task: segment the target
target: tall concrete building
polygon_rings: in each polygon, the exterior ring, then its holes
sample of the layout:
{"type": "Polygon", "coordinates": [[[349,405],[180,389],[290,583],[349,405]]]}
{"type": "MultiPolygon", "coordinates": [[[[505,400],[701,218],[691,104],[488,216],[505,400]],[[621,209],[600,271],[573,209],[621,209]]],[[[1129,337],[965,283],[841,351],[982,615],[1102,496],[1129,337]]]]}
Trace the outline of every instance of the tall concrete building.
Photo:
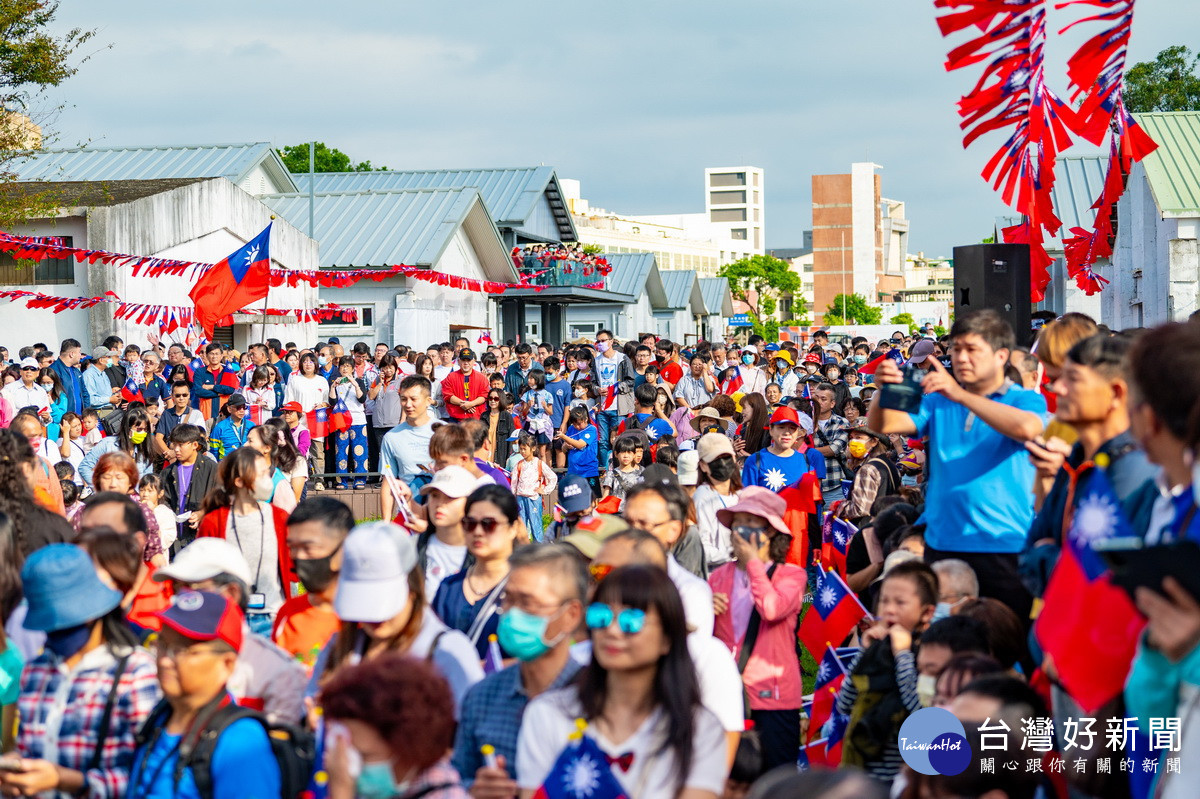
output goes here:
{"type": "Polygon", "coordinates": [[[892,293],[904,288],[903,272],[908,232],[908,222],[904,215],[904,203],[882,198],[880,177],[875,172],[881,166],[866,162],[852,164],[850,174],[813,175],[812,182],[813,222],[813,298],[814,320],[820,322],[820,317],[838,294],[860,294],[872,305],[891,299],[892,293]]]}
{"type": "Polygon", "coordinates": [[[705,210],[712,227],[727,231],[727,238],[747,242],[747,246],[756,254],[762,254],[764,250],[764,170],[758,167],[741,166],[737,167],[714,167],[705,169],[705,181],[706,189],[705,210]]]}

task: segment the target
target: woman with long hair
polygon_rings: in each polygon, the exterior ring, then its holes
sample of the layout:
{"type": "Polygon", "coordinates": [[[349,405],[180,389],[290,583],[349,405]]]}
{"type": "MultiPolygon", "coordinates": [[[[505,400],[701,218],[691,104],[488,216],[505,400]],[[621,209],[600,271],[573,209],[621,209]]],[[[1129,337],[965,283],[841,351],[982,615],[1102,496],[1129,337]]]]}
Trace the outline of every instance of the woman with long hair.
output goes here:
{"type": "Polygon", "coordinates": [[[450,627],[464,632],[475,646],[481,660],[486,657],[489,636],[497,633],[500,606],[509,572],[508,560],[518,543],[527,537],[520,522],[518,504],[512,492],[497,485],[486,485],[476,489],[467,497],[462,523],[467,549],[473,559],[466,568],[442,581],[431,604],[432,610],[450,627]]]}
{"type": "Polygon", "coordinates": [[[153,426],[144,405],[134,404],[125,410],[116,436],[108,436],[92,447],[80,464],[79,475],[87,484],[94,485],[93,471],[100,458],[107,453],[120,451],[134,458],[140,477],[153,471],[154,458],[151,447],[150,433],[153,426]]]}
{"type": "Polygon", "coordinates": [[[216,484],[205,498],[201,508],[203,514],[197,536],[223,538],[235,544],[243,554],[251,571],[250,597],[246,620],[252,631],[269,637],[275,613],[291,593],[292,564],[287,544],[287,512],[267,503],[276,488],[271,477],[273,467],[266,456],[248,446],[237,450],[219,464],[216,484]]]}
{"type": "Polygon", "coordinates": [[[16,744],[22,767],[16,771],[0,770],[0,793],[11,796],[53,795],[124,796],[139,730],[161,697],[154,658],[141,647],[124,617],[120,592],[103,584],[87,551],[70,544],[53,544],[35,551],[26,561],[21,573],[28,609],[24,626],[46,633],[45,649],[24,668],[18,702],[21,721],[16,744]],[[105,729],[101,710],[106,702],[113,706],[105,729]]]}
{"type": "Polygon", "coordinates": [[[612,760],[611,773],[629,796],[714,799],[722,794],[728,769],[726,736],[717,717],[701,706],[697,676],[687,645],[687,625],[678,592],[663,568],[637,565],[615,569],[599,583],[585,617],[592,644],[591,661],[571,687],[538,695],[526,708],[517,745],[516,775],[523,799],[530,799],[545,781],[561,752],[567,747],[580,719],[587,725],[583,732],[612,760]]]}
{"type": "Polygon", "coordinates": [[[68,410],[69,400],[62,386],[61,379],[55,371],[49,368],[44,368],[38,373],[37,382],[48,394],[50,401],[50,422],[47,428],[47,437],[53,440],[57,440],[60,434],[60,425],[62,417],[68,410]]]}
{"type": "Polygon", "coordinates": [[[309,688],[310,695],[344,666],[372,660],[384,654],[397,653],[431,662],[450,683],[457,709],[467,690],[483,676],[478,654],[463,633],[447,628],[429,607],[414,537],[401,527],[387,522],[368,522],[354,527],[343,543],[343,558],[333,607],[342,623],[340,631],[318,657],[309,688]]]}
{"type": "Polygon", "coordinates": [[[756,393],[751,393],[743,396],[741,400],[743,422],[739,434],[743,445],[739,454],[752,455],[770,444],[770,440],[765,431],[768,423],[769,414],[765,397],[756,393]]]}
{"type": "Polygon", "coordinates": [[[481,421],[488,429],[487,439],[490,446],[491,458],[490,462],[504,468],[512,452],[512,443],[509,439],[515,429],[513,416],[507,400],[506,392],[498,388],[491,388],[487,394],[486,407],[481,417],[481,421]]]}
{"type": "Polygon", "coordinates": [[[33,478],[39,462],[28,440],[19,432],[8,429],[0,429],[0,511],[8,515],[12,522],[18,550],[24,558],[35,550],[48,544],[69,541],[75,533],[65,518],[42,507],[34,501],[33,478]]]}
{"type": "Polygon", "coordinates": [[[734,561],[717,568],[709,577],[716,612],[714,635],[729,647],[740,664],[751,713],[762,745],[764,772],[782,764],[795,764],[798,754],[802,694],[801,671],[795,644],[795,630],[806,587],[806,571],[799,566],[785,563],[793,538],[782,517],[787,508],[785,500],[768,489],[752,485],[741,492],[737,503],[717,512],[718,520],[730,529],[734,561]],[[749,613],[739,612],[747,600],[750,604],[749,613]]]}
{"type": "MultiPolygon", "coordinates": [[[[26,661],[34,656],[41,648],[41,641],[24,649],[19,641],[13,640],[3,628],[21,607],[17,621],[23,621],[25,610],[20,572],[24,560],[16,546],[11,518],[0,512],[0,675],[4,680],[0,695],[0,751],[11,751],[14,744],[13,734],[16,730],[17,712],[16,702],[19,695],[20,675],[26,661]]],[[[23,631],[22,624],[15,624],[16,630],[23,631]]],[[[26,632],[24,636],[27,640],[30,634],[26,632]]]]}
{"type": "MultiPolygon", "coordinates": [[[[290,377],[285,395],[286,402],[297,402],[300,406],[299,414],[303,424],[306,414],[316,409],[329,407],[329,383],[319,372],[317,355],[310,351],[301,355],[299,363],[299,372],[293,372],[290,377]]],[[[316,476],[314,490],[323,491],[325,487],[323,476],[325,469],[325,436],[313,436],[308,455],[311,467],[311,473],[316,476]]]]}
{"type": "Polygon", "coordinates": [[[368,397],[374,404],[374,411],[372,415],[372,425],[368,431],[371,439],[371,452],[374,453],[372,470],[378,470],[378,457],[383,437],[404,419],[399,390],[403,377],[399,372],[399,366],[396,355],[389,351],[383,355],[378,364],[378,369],[368,392],[368,397]]]}
{"type": "Polygon", "coordinates": [[[273,491],[270,500],[271,504],[290,514],[299,502],[299,497],[294,489],[291,476],[300,460],[293,444],[290,443],[290,431],[282,420],[273,417],[250,431],[245,445],[266,456],[271,464],[272,472],[273,491]]]}
{"type": "Polygon", "coordinates": [[[415,365],[415,373],[430,381],[431,389],[431,401],[430,409],[437,418],[443,418],[445,409],[440,380],[436,376],[436,369],[438,362],[425,353],[421,353],[417,357],[415,365]]]}
{"type": "Polygon", "coordinates": [[[699,438],[696,449],[699,455],[698,480],[693,497],[697,528],[703,545],[706,559],[710,570],[729,561],[732,554],[729,528],[719,522],[717,515],[719,511],[736,503],[740,492],[743,487],[733,445],[728,437],[719,433],[708,433],[699,438]]]}

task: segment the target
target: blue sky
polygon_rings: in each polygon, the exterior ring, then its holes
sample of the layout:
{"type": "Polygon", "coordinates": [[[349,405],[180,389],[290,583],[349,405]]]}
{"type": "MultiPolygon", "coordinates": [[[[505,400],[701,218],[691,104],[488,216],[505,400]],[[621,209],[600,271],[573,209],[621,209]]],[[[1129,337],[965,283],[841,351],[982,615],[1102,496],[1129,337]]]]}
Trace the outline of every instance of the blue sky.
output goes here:
{"type": "MultiPolygon", "coordinates": [[[[996,144],[994,138],[963,151],[954,104],[976,75],[943,71],[947,43],[937,33],[932,3],[900,0],[629,2],[411,2],[407,0],[149,2],[145,0],[63,0],[59,26],[99,29],[90,60],[51,99],[69,104],[55,123],[61,144],[183,144],[268,140],[279,146],[319,139],[358,159],[402,169],[554,164],[560,176],[578,178],[592,204],[627,213],[671,213],[703,210],[703,167],[750,164],[766,169],[767,246],[796,246],[811,223],[811,174],[847,172],[853,160],[880,163],[884,196],[907,202],[911,250],[948,255],[951,247],[987,236],[1004,207],[978,174],[996,144]]],[[[1131,47],[1132,60],[1146,60],[1168,45],[1197,41],[1178,27],[1192,6],[1183,0],[1139,3],[1131,47]]],[[[1051,59],[1060,66],[1082,34],[1050,44],[1051,59]]],[[[1051,33],[1072,17],[1060,11],[1049,18],[1051,33]]],[[[1085,141],[1072,154],[1095,152],[1085,141]]]]}

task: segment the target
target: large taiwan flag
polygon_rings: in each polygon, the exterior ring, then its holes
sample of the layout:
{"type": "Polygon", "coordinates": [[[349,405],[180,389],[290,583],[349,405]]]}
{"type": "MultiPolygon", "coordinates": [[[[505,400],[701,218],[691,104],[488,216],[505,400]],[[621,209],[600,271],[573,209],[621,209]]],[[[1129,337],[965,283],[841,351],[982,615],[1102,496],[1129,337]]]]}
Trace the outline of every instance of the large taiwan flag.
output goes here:
{"type": "Polygon", "coordinates": [[[208,337],[212,338],[214,325],[221,318],[239,310],[267,296],[270,282],[270,267],[269,244],[271,223],[260,234],[233,253],[213,266],[195,285],[189,295],[195,307],[195,319],[208,337]]]}

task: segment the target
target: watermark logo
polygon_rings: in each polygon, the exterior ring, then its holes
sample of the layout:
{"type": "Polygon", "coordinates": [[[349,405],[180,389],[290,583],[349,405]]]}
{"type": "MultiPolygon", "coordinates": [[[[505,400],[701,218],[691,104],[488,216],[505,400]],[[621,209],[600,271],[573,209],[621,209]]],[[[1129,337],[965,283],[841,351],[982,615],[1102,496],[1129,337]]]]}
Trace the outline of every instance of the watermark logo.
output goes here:
{"type": "Polygon", "coordinates": [[[971,748],[965,737],[965,730],[960,720],[947,710],[940,708],[922,708],[911,714],[902,724],[898,740],[899,751],[905,763],[919,773],[927,775],[957,775],[966,769],[972,758],[971,748]]]}

